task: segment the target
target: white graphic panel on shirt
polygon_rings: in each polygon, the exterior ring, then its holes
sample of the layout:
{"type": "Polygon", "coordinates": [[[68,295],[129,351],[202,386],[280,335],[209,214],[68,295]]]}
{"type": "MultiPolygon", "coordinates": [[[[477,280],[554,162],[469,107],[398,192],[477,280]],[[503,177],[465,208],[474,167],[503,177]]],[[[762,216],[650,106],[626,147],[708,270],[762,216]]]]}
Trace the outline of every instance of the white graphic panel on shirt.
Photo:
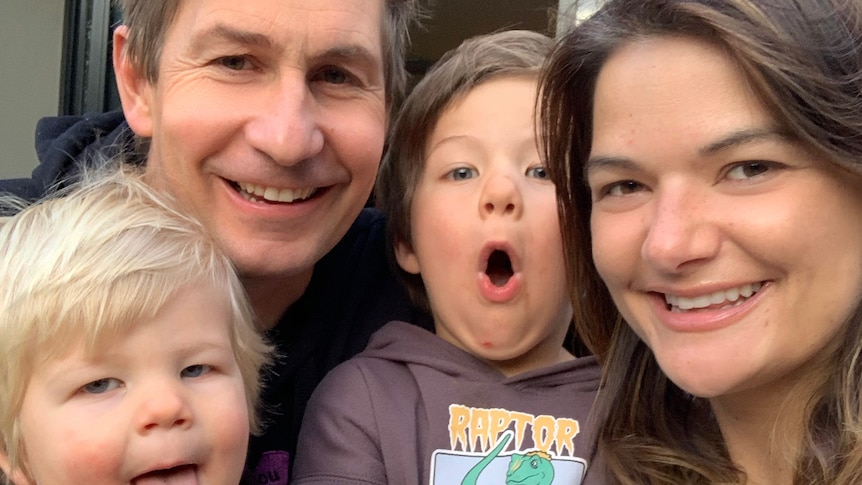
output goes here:
{"type": "Polygon", "coordinates": [[[575,454],[574,438],[580,431],[578,420],[542,415],[536,416],[531,414],[497,408],[493,409],[476,408],[453,404],[449,408],[449,433],[451,450],[435,450],[431,462],[430,485],[503,485],[507,483],[519,483],[537,485],[549,485],[553,482],[577,485],[581,484],[587,463],[575,454]]]}

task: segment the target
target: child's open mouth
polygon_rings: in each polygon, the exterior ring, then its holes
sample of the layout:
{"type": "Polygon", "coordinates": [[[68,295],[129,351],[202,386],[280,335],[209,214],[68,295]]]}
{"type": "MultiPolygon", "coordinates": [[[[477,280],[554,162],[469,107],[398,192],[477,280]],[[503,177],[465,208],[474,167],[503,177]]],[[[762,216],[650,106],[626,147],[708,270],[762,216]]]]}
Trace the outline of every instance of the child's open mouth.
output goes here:
{"type": "Polygon", "coordinates": [[[493,284],[498,287],[505,286],[514,273],[510,257],[505,251],[497,249],[490,254],[485,272],[493,284]]]}

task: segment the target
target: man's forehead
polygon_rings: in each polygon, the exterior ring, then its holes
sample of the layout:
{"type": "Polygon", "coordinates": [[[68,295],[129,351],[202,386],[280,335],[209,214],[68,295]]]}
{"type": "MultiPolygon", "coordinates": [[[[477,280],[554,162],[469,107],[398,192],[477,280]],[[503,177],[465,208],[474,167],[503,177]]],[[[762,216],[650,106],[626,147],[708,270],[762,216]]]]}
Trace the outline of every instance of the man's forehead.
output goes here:
{"type": "Polygon", "coordinates": [[[183,31],[195,42],[218,40],[254,45],[319,53],[329,51],[346,53],[363,49],[375,53],[382,51],[382,27],[384,8],[383,0],[361,1],[349,0],[251,0],[237,2],[233,0],[182,0],[173,23],[171,30],[183,31]]]}

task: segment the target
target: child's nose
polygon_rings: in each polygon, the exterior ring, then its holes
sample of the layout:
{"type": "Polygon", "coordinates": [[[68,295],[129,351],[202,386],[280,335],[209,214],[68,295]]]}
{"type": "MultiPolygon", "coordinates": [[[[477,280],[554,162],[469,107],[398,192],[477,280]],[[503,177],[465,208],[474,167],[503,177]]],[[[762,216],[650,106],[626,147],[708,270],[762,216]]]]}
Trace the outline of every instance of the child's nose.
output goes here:
{"type": "Polygon", "coordinates": [[[192,414],[191,409],[182,389],[178,389],[174,386],[167,385],[157,388],[150,388],[150,394],[141,399],[136,418],[136,427],[140,433],[146,434],[160,428],[166,429],[177,428],[185,429],[192,425],[192,414]]]}
{"type": "Polygon", "coordinates": [[[480,210],[484,218],[493,215],[509,215],[517,218],[521,216],[523,208],[523,203],[519,188],[514,180],[507,175],[501,174],[490,177],[485,184],[480,202],[481,205],[480,210]]]}

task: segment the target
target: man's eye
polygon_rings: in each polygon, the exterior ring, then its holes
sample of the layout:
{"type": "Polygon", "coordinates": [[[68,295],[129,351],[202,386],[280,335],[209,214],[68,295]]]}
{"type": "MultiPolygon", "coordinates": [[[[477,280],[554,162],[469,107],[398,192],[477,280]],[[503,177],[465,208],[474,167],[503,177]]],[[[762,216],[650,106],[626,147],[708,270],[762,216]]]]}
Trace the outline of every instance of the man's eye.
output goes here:
{"type": "Polygon", "coordinates": [[[217,63],[223,67],[232,70],[240,71],[241,70],[247,69],[250,67],[250,63],[249,59],[245,56],[226,56],[218,59],[217,63]]]}
{"type": "Polygon", "coordinates": [[[459,181],[460,180],[466,180],[474,177],[478,174],[475,170],[467,167],[460,167],[454,169],[448,173],[448,177],[453,180],[459,181]]]}
{"type": "Polygon", "coordinates": [[[549,178],[549,175],[546,167],[542,166],[532,167],[527,170],[527,176],[545,180],[549,178]]]}
{"type": "Polygon", "coordinates": [[[351,76],[346,72],[344,70],[332,67],[328,67],[323,69],[322,69],[319,75],[319,80],[332,84],[344,84],[350,82],[351,76]]]}
{"type": "Polygon", "coordinates": [[[191,378],[198,377],[207,373],[211,370],[211,366],[201,364],[189,366],[182,370],[181,377],[187,378],[191,378]]]}
{"type": "Polygon", "coordinates": [[[93,394],[99,394],[107,392],[120,387],[122,382],[114,378],[106,378],[102,379],[96,380],[86,385],[82,388],[82,392],[93,394]]]}

